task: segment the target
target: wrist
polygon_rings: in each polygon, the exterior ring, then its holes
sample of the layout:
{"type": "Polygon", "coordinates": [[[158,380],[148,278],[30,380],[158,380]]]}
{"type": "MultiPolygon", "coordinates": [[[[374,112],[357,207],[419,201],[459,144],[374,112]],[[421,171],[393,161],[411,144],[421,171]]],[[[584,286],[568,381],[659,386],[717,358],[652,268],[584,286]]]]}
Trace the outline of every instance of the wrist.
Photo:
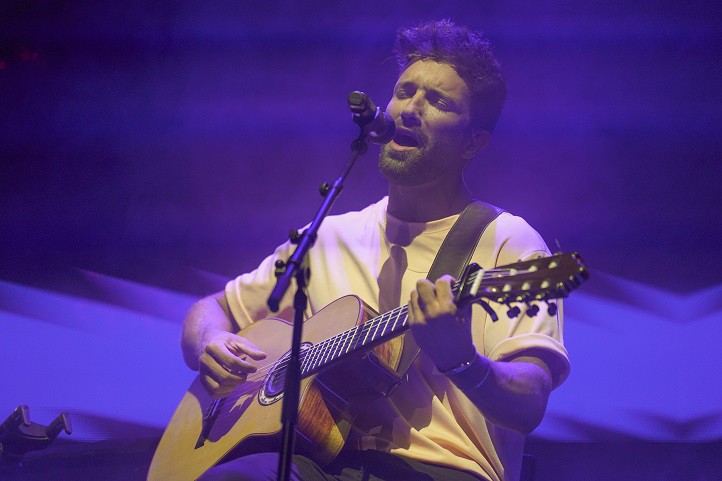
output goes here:
{"type": "Polygon", "coordinates": [[[491,369],[491,361],[487,358],[475,352],[474,357],[470,360],[452,369],[444,371],[439,371],[444,374],[462,391],[467,392],[481,387],[489,376],[491,369]]]}
{"type": "Polygon", "coordinates": [[[458,374],[466,370],[475,362],[477,355],[476,351],[474,349],[472,356],[466,361],[459,364],[446,369],[442,369],[437,366],[438,371],[446,376],[458,374]]]}

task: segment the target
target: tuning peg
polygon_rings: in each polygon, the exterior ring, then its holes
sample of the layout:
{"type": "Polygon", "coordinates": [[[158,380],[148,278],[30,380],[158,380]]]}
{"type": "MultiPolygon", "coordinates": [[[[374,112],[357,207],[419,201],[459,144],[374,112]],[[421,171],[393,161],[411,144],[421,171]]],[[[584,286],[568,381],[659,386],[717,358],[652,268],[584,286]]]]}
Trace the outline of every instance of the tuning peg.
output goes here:
{"type": "Polygon", "coordinates": [[[552,302],[551,302],[549,303],[548,304],[547,311],[550,316],[554,316],[557,314],[558,308],[557,304],[552,302]]]}
{"type": "Polygon", "coordinates": [[[520,308],[517,306],[512,306],[507,312],[507,316],[510,318],[516,318],[521,312],[520,308]]]}
{"type": "Polygon", "coordinates": [[[535,304],[529,306],[526,312],[526,315],[532,317],[537,315],[539,311],[539,306],[535,304]]]}

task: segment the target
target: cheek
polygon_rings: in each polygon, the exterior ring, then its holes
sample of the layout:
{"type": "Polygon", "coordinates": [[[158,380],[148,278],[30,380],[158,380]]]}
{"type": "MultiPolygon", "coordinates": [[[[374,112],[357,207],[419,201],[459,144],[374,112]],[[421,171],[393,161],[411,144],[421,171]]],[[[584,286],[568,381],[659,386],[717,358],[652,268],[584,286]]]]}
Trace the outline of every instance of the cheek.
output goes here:
{"type": "Polygon", "coordinates": [[[433,127],[431,127],[437,134],[449,139],[457,139],[464,136],[467,132],[467,128],[464,124],[457,122],[449,121],[445,121],[445,119],[441,119],[441,120],[433,123],[433,127]]]}

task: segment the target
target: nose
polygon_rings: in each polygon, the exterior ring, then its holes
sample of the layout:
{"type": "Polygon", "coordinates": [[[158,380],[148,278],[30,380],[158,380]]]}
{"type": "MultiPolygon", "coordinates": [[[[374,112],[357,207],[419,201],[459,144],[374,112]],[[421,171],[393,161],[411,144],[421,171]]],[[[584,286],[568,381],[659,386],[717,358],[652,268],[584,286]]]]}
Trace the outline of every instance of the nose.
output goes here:
{"type": "Polygon", "coordinates": [[[423,102],[420,91],[416,93],[413,97],[406,99],[401,109],[400,116],[404,126],[411,127],[420,125],[423,114],[423,102]]]}

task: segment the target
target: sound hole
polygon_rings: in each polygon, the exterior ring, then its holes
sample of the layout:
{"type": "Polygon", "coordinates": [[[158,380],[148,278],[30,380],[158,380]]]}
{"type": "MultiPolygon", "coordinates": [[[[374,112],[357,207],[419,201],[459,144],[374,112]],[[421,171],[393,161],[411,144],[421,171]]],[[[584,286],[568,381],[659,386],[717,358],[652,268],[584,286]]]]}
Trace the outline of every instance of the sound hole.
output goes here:
{"type": "MultiPolygon", "coordinates": [[[[263,405],[269,405],[281,399],[283,395],[290,357],[290,349],[276,362],[271,371],[264,382],[263,388],[259,393],[259,402],[263,405]]],[[[302,365],[305,351],[312,347],[311,343],[307,342],[301,344],[301,363],[302,365]]]]}

